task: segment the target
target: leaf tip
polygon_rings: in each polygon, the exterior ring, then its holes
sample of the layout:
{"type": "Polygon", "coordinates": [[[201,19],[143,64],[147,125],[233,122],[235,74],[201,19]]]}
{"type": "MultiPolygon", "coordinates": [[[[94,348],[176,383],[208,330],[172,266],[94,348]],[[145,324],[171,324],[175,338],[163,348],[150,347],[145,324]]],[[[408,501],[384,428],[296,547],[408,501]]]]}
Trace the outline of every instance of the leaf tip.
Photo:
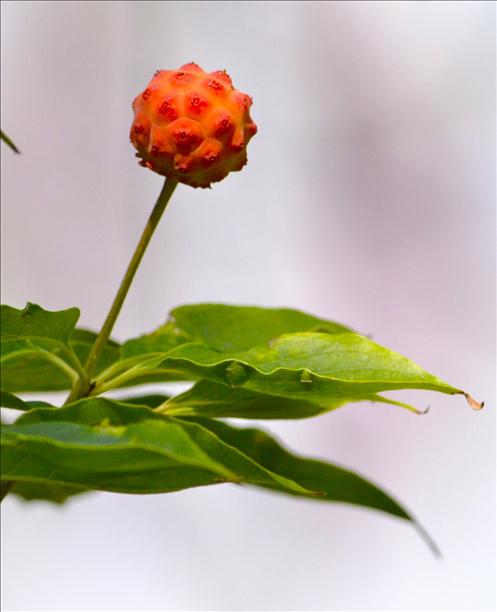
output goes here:
{"type": "Polygon", "coordinates": [[[416,520],[411,517],[415,528],[421,537],[428,546],[435,558],[436,558],[440,561],[443,557],[442,553],[435,540],[423,526],[416,520]]]}
{"type": "Polygon", "coordinates": [[[474,399],[469,393],[464,392],[464,396],[468,404],[472,409],[477,411],[481,410],[484,406],[486,402],[479,402],[474,399]]]}
{"type": "Polygon", "coordinates": [[[4,132],[0,130],[0,138],[4,143],[10,147],[12,151],[13,151],[17,154],[18,154],[22,153],[20,151],[14,143],[4,132]]]}

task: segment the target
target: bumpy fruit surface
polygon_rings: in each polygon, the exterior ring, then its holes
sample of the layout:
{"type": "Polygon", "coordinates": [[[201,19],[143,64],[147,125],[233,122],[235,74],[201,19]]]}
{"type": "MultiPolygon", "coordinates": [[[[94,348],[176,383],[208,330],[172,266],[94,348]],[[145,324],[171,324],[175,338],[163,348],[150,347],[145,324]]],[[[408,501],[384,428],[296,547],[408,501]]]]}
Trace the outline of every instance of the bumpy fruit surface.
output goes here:
{"type": "Polygon", "coordinates": [[[211,183],[223,180],[231,171],[240,171],[247,162],[246,146],[258,129],[248,113],[253,101],[249,96],[235,89],[226,71],[216,71],[207,73],[195,63],[188,63],[176,71],[158,70],[145,90],[136,97],[133,103],[134,119],[131,128],[130,139],[137,151],[137,157],[141,158],[140,164],[162,175],[194,187],[209,187],[211,183]]]}

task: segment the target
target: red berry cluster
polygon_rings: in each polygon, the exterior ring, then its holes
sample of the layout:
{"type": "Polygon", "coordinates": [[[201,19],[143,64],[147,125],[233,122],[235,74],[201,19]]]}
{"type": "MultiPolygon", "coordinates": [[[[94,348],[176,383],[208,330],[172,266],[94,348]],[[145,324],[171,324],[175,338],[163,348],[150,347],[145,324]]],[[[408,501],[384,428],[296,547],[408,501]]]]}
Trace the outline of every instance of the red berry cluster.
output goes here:
{"type": "Polygon", "coordinates": [[[235,90],[226,71],[205,72],[196,64],[189,62],[176,71],[158,70],[147,87],[133,102],[134,118],[131,128],[130,139],[136,150],[141,164],[162,175],[194,187],[209,187],[211,183],[222,180],[232,171],[240,171],[247,162],[246,146],[251,138],[257,131],[257,127],[250,117],[249,110],[252,104],[251,97],[235,90]]]}

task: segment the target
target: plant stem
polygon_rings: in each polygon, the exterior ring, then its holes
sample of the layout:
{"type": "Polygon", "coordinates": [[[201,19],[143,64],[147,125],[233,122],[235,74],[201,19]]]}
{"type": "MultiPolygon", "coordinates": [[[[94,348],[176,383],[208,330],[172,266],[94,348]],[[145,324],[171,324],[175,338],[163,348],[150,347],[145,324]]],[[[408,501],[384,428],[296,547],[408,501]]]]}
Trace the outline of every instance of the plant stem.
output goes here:
{"type": "Polygon", "coordinates": [[[178,183],[171,179],[166,179],[160,194],[146,225],[126,271],[108,314],[84,365],[84,369],[88,377],[87,381],[78,380],[65,403],[69,403],[88,394],[91,389],[90,378],[95,368],[103,350],[108,340],[134,277],[147,247],[154,232],[178,183]]]}

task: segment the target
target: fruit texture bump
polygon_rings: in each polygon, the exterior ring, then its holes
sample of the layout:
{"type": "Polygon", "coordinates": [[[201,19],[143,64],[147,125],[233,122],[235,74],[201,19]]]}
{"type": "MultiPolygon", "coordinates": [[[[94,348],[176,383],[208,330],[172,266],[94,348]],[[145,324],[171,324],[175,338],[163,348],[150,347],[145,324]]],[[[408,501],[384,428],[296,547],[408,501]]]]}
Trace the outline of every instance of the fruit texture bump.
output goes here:
{"type": "Polygon", "coordinates": [[[223,180],[230,172],[241,170],[247,162],[247,144],[257,131],[257,126],[250,117],[251,97],[235,89],[227,72],[220,70],[208,73],[194,63],[187,63],[177,70],[158,70],[146,88],[133,100],[134,117],[130,133],[130,140],[136,149],[141,165],[161,175],[193,187],[207,188],[213,183],[223,180]]]}

